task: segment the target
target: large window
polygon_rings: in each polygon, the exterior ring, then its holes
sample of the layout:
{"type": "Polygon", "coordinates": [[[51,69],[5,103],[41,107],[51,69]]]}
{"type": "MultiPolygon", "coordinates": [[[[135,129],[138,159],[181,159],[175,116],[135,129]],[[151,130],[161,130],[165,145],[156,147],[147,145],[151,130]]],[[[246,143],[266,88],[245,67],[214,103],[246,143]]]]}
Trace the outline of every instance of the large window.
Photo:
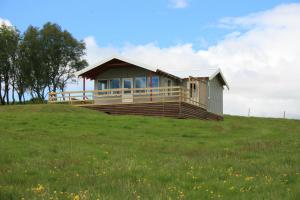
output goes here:
{"type": "Polygon", "coordinates": [[[148,79],[147,86],[150,87],[154,87],[152,88],[159,87],[159,77],[157,76],[152,76],[152,78],[151,80],[149,76],[148,79]]]}
{"type": "MultiPolygon", "coordinates": [[[[159,86],[159,77],[157,76],[151,76],[153,77],[148,77],[147,82],[147,87],[150,88],[158,88],[159,86]]],[[[148,90],[148,92],[153,93],[157,93],[155,94],[159,93],[159,90],[155,90],[157,89],[153,90],[148,90]]]]}
{"type": "Polygon", "coordinates": [[[133,83],[133,79],[131,78],[123,78],[123,83],[124,93],[122,94],[130,94],[132,93],[133,83]]]}
{"type": "Polygon", "coordinates": [[[111,80],[110,81],[110,88],[112,89],[116,89],[120,88],[120,79],[113,79],[111,80]]]}
{"type": "Polygon", "coordinates": [[[135,80],[135,88],[146,88],[146,77],[136,77],[135,80]]]}
{"type": "MultiPolygon", "coordinates": [[[[137,88],[146,88],[146,77],[137,77],[135,78],[134,87],[137,88]]],[[[137,90],[134,92],[138,93],[142,93],[146,91],[144,90],[137,90]]]]}
{"type": "MultiPolygon", "coordinates": [[[[98,90],[104,90],[108,89],[108,80],[98,80],[98,90]]],[[[99,94],[107,94],[107,92],[99,92],[99,94]]]]}
{"type": "MultiPolygon", "coordinates": [[[[111,79],[109,83],[110,83],[110,89],[119,89],[120,87],[120,79],[111,79]]],[[[119,91],[113,91],[112,94],[118,94],[121,92],[119,91]]]]}

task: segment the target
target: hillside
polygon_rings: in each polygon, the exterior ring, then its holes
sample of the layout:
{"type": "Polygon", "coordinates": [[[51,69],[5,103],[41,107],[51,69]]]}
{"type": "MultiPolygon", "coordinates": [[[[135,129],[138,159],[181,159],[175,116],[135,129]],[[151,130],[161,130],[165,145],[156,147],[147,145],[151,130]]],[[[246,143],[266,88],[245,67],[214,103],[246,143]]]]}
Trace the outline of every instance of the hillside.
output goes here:
{"type": "Polygon", "coordinates": [[[62,105],[27,105],[23,106],[0,106],[0,199],[134,199],[289,199],[300,199],[300,121],[275,119],[253,118],[226,116],[223,122],[130,116],[113,116],[86,109],[62,105]]]}

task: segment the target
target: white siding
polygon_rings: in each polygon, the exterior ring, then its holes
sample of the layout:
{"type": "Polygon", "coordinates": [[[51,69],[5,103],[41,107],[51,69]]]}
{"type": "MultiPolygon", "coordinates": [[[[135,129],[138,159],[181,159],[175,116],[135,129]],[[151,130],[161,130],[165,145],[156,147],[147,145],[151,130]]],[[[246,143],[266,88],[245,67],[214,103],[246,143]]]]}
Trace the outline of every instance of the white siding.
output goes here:
{"type": "Polygon", "coordinates": [[[222,116],[223,114],[223,86],[219,79],[219,76],[216,76],[216,77],[209,81],[208,88],[208,111],[222,116]]]}

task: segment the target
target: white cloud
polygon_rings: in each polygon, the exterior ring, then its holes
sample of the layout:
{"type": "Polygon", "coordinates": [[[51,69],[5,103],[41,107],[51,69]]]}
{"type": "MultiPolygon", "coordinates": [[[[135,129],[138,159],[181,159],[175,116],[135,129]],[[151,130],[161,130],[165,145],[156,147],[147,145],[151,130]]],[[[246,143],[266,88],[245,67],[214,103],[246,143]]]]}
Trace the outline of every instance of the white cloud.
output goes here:
{"type": "Polygon", "coordinates": [[[187,0],[169,0],[169,6],[172,8],[178,9],[185,8],[189,5],[188,4],[187,0]]]}
{"type": "Polygon", "coordinates": [[[0,27],[3,23],[4,24],[8,26],[12,26],[12,24],[9,20],[1,18],[0,19],[0,27]]]}
{"type": "Polygon", "coordinates": [[[205,50],[195,50],[191,44],[185,44],[163,48],[154,43],[142,45],[126,45],[121,48],[105,47],[99,46],[93,37],[88,37],[85,41],[87,45],[87,58],[90,63],[94,63],[100,59],[114,53],[118,53],[130,58],[141,62],[150,64],[165,70],[187,70],[191,71],[196,68],[201,69],[201,67],[220,66],[224,73],[231,87],[230,91],[224,91],[224,112],[230,114],[246,115],[250,106],[252,115],[263,116],[281,117],[286,110],[288,117],[296,118],[300,118],[300,42],[299,38],[300,32],[300,4],[290,4],[278,6],[273,9],[243,17],[222,19],[222,23],[234,28],[230,34],[221,41],[205,50]],[[246,31],[240,32],[238,29],[247,27],[246,31]]]}

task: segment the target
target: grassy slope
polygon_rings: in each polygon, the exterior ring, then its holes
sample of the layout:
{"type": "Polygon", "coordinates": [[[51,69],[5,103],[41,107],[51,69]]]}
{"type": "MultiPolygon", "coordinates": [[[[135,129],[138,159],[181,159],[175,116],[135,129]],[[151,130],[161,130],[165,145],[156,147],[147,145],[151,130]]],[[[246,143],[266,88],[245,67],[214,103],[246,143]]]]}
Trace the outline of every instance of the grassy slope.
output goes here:
{"type": "Polygon", "coordinates": [[[290,120],[234,117],[225,117],[225,121],[221,122],[128,116],[112,116],[85,109],[61,105],[0,106],[0,199],[48,199],[52,198],[65,199],[98,199],[193,199],[206,198],[229,199],[300,199],[300,121],[290,120]]]}

